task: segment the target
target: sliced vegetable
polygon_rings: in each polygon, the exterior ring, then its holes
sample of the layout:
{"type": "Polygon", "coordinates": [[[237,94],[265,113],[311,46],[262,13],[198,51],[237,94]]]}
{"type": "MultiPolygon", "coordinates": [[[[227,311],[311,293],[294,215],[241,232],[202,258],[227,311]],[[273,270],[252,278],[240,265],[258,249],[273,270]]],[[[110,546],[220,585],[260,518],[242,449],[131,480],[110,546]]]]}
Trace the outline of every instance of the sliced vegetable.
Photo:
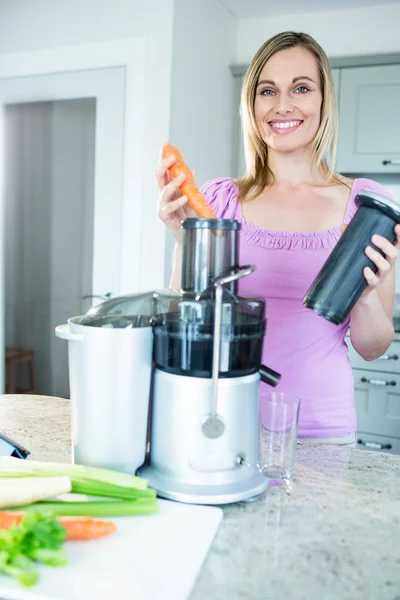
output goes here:
{"type": "Polygon", "coordinates": [[[66,535],[66,539],[73,540],[86,540],[99,538],[108,536],[114,533],[117,529],[116,525],[112,522],[86,517],[58,517],[58,521],[65,527],[67,533],[66,535]]]}
{"type": "Polygon", "coordinates": [[[15,578],[25,586],[32,586],[38,581],[39,575],[34,570],[35,562],[41,562],[48,565],[55,566],[65,565],[67,561],[62,548],[67,530],[58,522],[54,516],[31,513],[23,516],[18,525],[12,522],[7,529],[0,529],[0,572],[15,578]]]}
{"type": "Polygon", "coordinates": [[[67,493],[71,491],[71,480],[66,476],[58,477],[41,477],[16,479],[12,477],[2,478],[0,486],[0,509],[5,508],[23,505],[54,497],[59,494],[67,493]]]}
{"type": "Polygon", "coordinates": [[[50,501],[76,502],[85,502],[89,501],[89,497],[87,495],[76,493],[66,493],[64,494],[60,494],[55,497],[50,499],[50,501]]]}
{"type": "Polygon", "coordinates": [[[84,516],[97,517],[126,516],[144,514],[151,514],[159,511],[159,505],[157,499],[151,500],[112,500],[108,501],[68,502],[62,502],[58,501],[50,502],[40,502],[30,505],[18,507],[17,512],[22,511],[31,511],[45,513],[51,512],[52,514],[66,516],[84,516]]]}
{"type": "Polygon", "coordinates": [[[0,531],[4,529],[8,529],[14,525],[18,525],[21,523],[23,516],[27,513],[20,511],[0,511],[0,531]]]}
{"type": "Polygon", "coordinates": [[[130,500],[135,499],[151,500],[156,498],[156,490],[149,488],[145,489],[131,488],[123,486],[122,487],[101,482],[91,481],[74,481],[72,484],[72,488],[73,492],[83,494],[90,496],[101,496],[105,497],[130,500]]]}
{"type": "Polygon", "coordinates": [[[149,514],[159,511],[155,490],[147,487],[147,481],[139,477],[109,470],[61,463],[50,463],[34,461],[23,461],[10,457],[1,457],[0,462],[0,487],[2,478],[25,482],[39,478],[59,476],[70,477],[72,494],[79,494],[79,498],[74,501],[63,501],[55,497],[57,493],[47,496],[48,502],[35,503],[29,506],[30,500],[23,504],[8,505],[7,509],[20,508],[24,510],[50,510],[59,515],[94,516],[112,516],[142,514],[149,514]],[[107,498],[107,502],[101,502],[98,498],[107,498]],[[92,501],[90,497],[96,498],[92,501]]]}
{"type": "MultiPolygon", "coordinates": [[[[70,540],[88,540],[108,536],[115,532],[117,528],[115,524],[109,521],[105,521],[88,517],[65,517],[59,516],[56,521],[65,528],[66,534],[65,539],[70,540]]],[[[13,526],[21,523],[26,513],[22,512],[0,512],[0,529],[8,529],[13,526]]],[[[43,562],[49,565],[48,560],[53,561],[55,558],[44,549],[39,554],[35,554],[37,561],[39,556],[43,562]]]]}
{"type": "Polygon", "coordinates": [[[162,158],[166,158],[174,154],[176,161],[169,169],[170,174],[175,178],[182,173],[184,173],[186,177],[180,188],[183,194],[187,196],[189,205],[197,214],[201,218],[217,218],[215,214],[207,202],[204,196],[197,187],[193,174],[189,167],[186,164],[179,150],[174,146],[170,144],[165,144],[162,149],[162,158]]]}
{"type": "Polygon", "coordinates": [[[96,467],[90,467],[82,465],[65,463],[47,462],[28,460],[24,461],[13,457],[0,457],[0,477],[3,476],[9,477],[14,476],[54,476],[65,475],[69,477],[72,482],[80,480],[102,482],[121,487],[144,489],[148,488],[147,481],[143,478],[107,469],[103,469],[96,467]]]}

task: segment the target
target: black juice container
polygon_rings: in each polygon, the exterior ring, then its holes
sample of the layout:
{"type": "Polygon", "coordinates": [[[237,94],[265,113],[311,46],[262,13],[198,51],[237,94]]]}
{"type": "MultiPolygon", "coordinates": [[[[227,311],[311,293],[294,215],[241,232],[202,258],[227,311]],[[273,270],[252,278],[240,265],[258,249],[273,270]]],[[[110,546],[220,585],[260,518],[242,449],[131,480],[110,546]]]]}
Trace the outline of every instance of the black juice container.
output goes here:
{"type": "Polygon", "coordinates": [[[379,234],[393,243],[396,237],[394,230],[395,225],[400,222],[400,205],[393,201],[374,192],[365,191],[356,197],[355,202],[359,208],[303,299],[303,304],[327,320],[337,325],[344,322],[367,285],[363,272],[364,268],[368,266],[376,273],[378,269],[365,253],[365,248],[369,245],[377,250],[383,255],[382,251],[374,246],[371,241],[371,237],[375,234],[379,234]]]}

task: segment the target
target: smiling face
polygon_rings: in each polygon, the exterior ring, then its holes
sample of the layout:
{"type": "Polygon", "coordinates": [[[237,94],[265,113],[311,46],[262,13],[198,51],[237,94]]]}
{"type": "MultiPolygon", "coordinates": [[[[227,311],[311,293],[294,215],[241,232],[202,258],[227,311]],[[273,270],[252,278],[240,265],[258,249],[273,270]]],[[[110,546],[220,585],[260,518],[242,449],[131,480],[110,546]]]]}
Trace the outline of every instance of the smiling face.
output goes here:
{"type": "Polygon", "coordinates": [[[321,84],[316,59],[310,51],[300,47],[296,47],[279,51],[266,62],[260,74],[256,91],[254,106],[254,111],[259,134],[269,148],[278,152],[291,152],[311,146],[320,124],[322,100],[321,84]]]}

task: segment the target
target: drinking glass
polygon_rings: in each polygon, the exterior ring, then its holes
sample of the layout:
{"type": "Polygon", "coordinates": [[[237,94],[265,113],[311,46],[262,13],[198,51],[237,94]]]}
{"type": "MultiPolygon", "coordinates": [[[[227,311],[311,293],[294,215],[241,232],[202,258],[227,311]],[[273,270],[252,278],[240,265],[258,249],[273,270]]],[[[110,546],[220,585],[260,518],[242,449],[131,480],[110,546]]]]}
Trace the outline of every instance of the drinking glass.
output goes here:
{"type": "Polygon", "coordinates": [[[289,393],[260,391],[260,432],[259,465],[262,472],[269,480],[269,485],[283,485],[291,481],[295,458],[300,400],[296,395],[289,393]]]}

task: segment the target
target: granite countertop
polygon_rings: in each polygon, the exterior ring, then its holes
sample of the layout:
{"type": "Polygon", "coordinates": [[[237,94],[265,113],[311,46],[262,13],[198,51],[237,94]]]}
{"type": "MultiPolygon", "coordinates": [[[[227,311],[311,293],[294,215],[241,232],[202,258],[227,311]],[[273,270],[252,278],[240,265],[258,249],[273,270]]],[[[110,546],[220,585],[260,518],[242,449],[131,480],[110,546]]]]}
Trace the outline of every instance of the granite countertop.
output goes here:
{"type": "MultiPolygon", "coordinates": [[[[189,600],[400,600],[400,456],[299,441],[292,489],[270,488],[256,502],[224,506],[224,519],[195,585],[189,600]]],[[[0,429],[31,450],[33,459],[70,461],[70,401],[55,398],[35,396],[0,396],[0,429]]]]}

